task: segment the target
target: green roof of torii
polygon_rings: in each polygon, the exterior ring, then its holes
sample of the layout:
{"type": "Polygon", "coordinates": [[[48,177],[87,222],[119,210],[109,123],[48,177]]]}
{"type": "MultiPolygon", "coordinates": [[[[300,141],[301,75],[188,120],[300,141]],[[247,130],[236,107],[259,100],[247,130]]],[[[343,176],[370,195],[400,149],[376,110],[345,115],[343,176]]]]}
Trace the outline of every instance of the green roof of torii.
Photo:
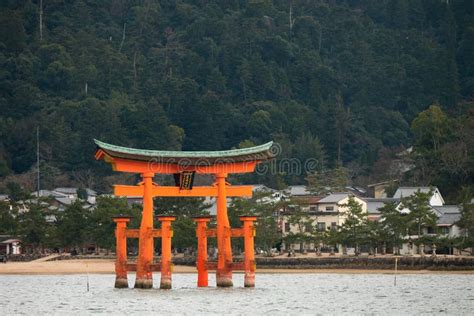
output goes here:
{"type": "Polygon", "coordinates": [[[229,161],[234,162],[241,162],[261,160],[266,160],[275,156],[271,149],[273,141],[257,146],[247,148],[227,150],[217,151],[172,151],[152,150],[138,149],[113,145],[94,139],[94,141],[98,148],[102,150],[110,156],[114,157],[134,160],[147,161],[153,158],[157,158],[161,161],[167,163],[179,163],[180,160],[188,159],[191,164],[201,162],[208,162],[221,161],[225,162],[229,161]]]}

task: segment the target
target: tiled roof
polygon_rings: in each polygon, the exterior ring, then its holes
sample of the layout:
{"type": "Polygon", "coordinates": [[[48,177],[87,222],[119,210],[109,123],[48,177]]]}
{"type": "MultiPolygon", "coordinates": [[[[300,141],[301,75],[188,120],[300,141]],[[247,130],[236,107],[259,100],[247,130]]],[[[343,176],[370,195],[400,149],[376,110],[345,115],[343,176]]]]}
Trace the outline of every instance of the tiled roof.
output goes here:
{"type": "Polygon", "coordinates": [[[367,205],[367,210],[368,214],[380,214],[379,209],[388,203],[397,203],[401,200],[400,199],[388,198],[365,198],[364,200],[366,201],[367,205]]]}
{"type": "Polygon", "coordinates": [[[292,185],[294,186],[289,186],[287,190],[291,196],[298,196],[311,195],[311,193],[305,185],[292,185]]]}
{"type": "Polygon", "coordinates": [[[1,242],[0,243],[1,244],[9,244],[17,242],[21,242],[20,241],[19,239],[9,239],[5,240],[1,242]]]}
{"type": "MultiPolygon", "coordinates": [[[[72,187],[58,187],[53,190],[54,192],[58,192],[64,194],[77,194],[77,192],[78,188],[72,187]]],[[[87,188],[86,191],[89,196],[94,196],[98,194],[94,191],[94,190],[87,188]]]]}
{"type": "Polygon", "coordinates": [[[438,216],[437,225],[452,225],[459,221],[461,218],[461,211],[459,207],[455,205],[446,205],[442,206],[434,206],[433,208],[436,212],[438,216]]]}
{"type": "Polygon", "coordinates": [[[67,196],[63,193],[55,191],[47,190],[39,190],[39,192],[37,191],[33,192],[32,195],[33,196],[38,197],[63,197],[67,196]]]}
{"type": "Polygon", "coordinates": [[[458,222],[461,218],[461,214],[444,214],[440,216],[437,221],[437,225],[452,225],[458,222]]]}
{"type": "Polygon", "coordinates": [[[202,162],[214,161],[222,159],[230,160],[234,162],[241,162],[259,160],[265,160],[274,157],[274,153],[270,150],[274,142],[269,142],[261,145],[247,148],[229,150],[215,151],[168,151],[156,150],[138,149],[118,146],[102,142],[94,139],[94,141],[98,148],[102,150],[109,155],[113,157],[145,161],[147,161],[151,158],[158,158],[162,162],[170,162],[177,163],[177,160],[182,159],[188,159],[191,164],[194,162],[202,162]],[[209,159],[206,161],[201,160],[203,159],[209,159]]]}
{"type": "MultiPolygon", "coordinates": [[[[414,194],[419,191],[422,193],[427,193],[433,188],[429,187],[399,187],[395,193],[393,197],[394,198],[399,198],[412,196],[414,194]]],[[[434,190],[436,190],[436,187],[433,187],[434,190]]]]}
{"type": "Polygon", "coordinates": [[[54,199],[60,203],[60,204],[67,205],[71,205],[73,203],[73,199],[71,199],[67,197],[58,197],[54,199]]]}
{"type": "Polygon", "coordinates": [[[333,193],[321,199],[318,203],[337,203],[342,200],[346,198],[350,195],[353,195],[349,193],[333,193]]]}
{"type": "Polygon", "coordinates": [[[461,210],[459,206],[455,205],[446,205],[442,206],[433,206],[434,209],[441,213],[446,214],[454,214],[461,213],[461,210]]]}

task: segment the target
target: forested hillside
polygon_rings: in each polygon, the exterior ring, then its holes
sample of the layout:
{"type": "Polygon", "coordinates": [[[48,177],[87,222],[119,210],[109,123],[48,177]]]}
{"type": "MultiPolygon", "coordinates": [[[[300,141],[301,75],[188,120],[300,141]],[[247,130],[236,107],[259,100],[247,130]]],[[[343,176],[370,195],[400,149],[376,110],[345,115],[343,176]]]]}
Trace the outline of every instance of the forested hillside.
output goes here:
{"type": "MultiPolygon", "coordinates": [[[[94,138],[120,145],[154,149],[210,150],[225,149],[274,140],[282,145],[281,157],[318,158],[320,171],[342,165],[348,167],[351,180],[362,182],[387,179],[382,163],[403,149],[415,145],[413,161],[418,168],[402,180],[408,183],[433,184],[452,191],[472,183],[474,159],[472,149],[474,123],[472,106],[474,81],[474,1],[449,0],[249,0],[194,1],[60,0],[3,0],[0,6],[0,177],[34,188],[34,176],[14,176],[30,172],[36,165],[36,130],[39,125],[42,181],[44,187],[76,182],[87,176],[100,191],[102,175],[112,174],[106,165],[93,160],[94,138]]],[[[251,179],[274,185],[303,182],[306,175],[281,175],[251,179]]]]}

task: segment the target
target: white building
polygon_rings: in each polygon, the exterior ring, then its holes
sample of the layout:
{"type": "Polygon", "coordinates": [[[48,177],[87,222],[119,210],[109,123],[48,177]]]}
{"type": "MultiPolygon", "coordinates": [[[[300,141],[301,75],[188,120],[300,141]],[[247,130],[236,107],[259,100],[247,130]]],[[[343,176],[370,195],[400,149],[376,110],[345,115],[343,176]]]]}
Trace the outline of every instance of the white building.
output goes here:
{"type": "Polygon", "coordinates": [[[398,207],[400,204],[400,199],[392,198],[364,198],[365,201],[367,205],[368,219],[372,221],[377,221],[380,219],[381,215],[379,209],[383,207],[387,204],[390,203],[395,203],[398,207]]]}
{"type": "MultiPolygon", "coordinates": [[[[392,202],[397,204],[397,208],[400,212],[408,214],[412,211],[402,206],[402,199],[412,196],[417,192],[427,193],[432,192],[432,194],[429,200],[429,205],[433,213],[437,216],[436,227],[422,227],[422,235],[432,235],[437,234],[446,237],[452,238],[461,236],[463,232],[457,224],[461,217],[461,211],[459,206],[453,205],[446,205],[441,193],[437,187],[399,187],[392,198],[379,199],[371,198],[367,198],[366,200],[368,208],[369,219],[374,220],[379,220],[381,216],[379,209],[387,203],[392,202]]],[[[410,246],[409,243],[405,243],[401,249],[402,254],[409,254],[418,252],[416,245],[410,246]]],[[[419,236],[405,236],[406,240],[416,240],[419,236]]]]}
{"type": "Polygon", "coordinates": [[[457,237],[461,236],[462,232],[461,227],[457,226],[457,222],[461,219],[461,211],[459,206],[453,205],[444,205],[442,206],[437,206],[433,207],[433,211],[434,210],[438,217],[437,222],[437,226],[440,230],[439,232],[442,236],[451,237],[457,237]]]}
{"type": "Polygon", "coordinates": [[[445,202],[440,192],[437,187],[401,187],[399,188],[398,188],[393,197],[393,198],[398,199],[409,197],[413,195],[418,191],[422,193],[429,193],[431,189],[432,191],[432,195],[430,199],[429,204],[432,206],[443,206],[445,202]]]}
{"type": "MultiPolygon", "coordinates": [[[[378,221],[381,216],[380,209],[388,203],[395,203],[400,212],[410,214],[410,210],[402,207],[402,199],[409,197],[419,191],[425,193],[432,192],[429,202],[429,206],[437,217],[436,227],[423,227],[423,234],[427,235],[436,233],[448,237],[458,237],[463,234],[462,230],[457,226],[457,222],[461,219],[461,211],[459,207],[454,205],[446,205],[440,191],[435,187],[400,187],[392,198],[362,198],[348,192],[338,193],[334,193],[307,205],[303,205],[302,209],[307,213],[305,226],[290,224],[288,219],[291,215],[291,210],[285,211],[280,218],[282,231],[282,235],[286,236],[291,233],[301,233],[301,229],[309,234],[309,230],[313,229],[322,230],[335,229],[343,224],[346,218],[344,214],[347,210],[346,205],[351,195],[360,204],[363,212],[367,212],[368,219],[372,221],[378,221]]],[[[304,186],[295,186],[288,192],[295,192],[296,197],[305,198],[309,201],[308,192],[304,186]]],[[[403,247],[402,253],[417,253],[416,247],[410,249],[407,242],[403,247]]],[[[300,244],[288,245],[296,250],[300,250],[300,244]]],[[[414,240],[419,236],[406,236],[407,240],[414,240]]],[[[316,245],[308,244],[307,249],[311,250],[316,245]]]]}
{"type": "Polygon", "coordinates": [[[21,254],[21,250],[20,241],[19,239],[8,239],[1,242],[0,243],[0,254],[12,255],[21,254]]]}
{"type": "MultiPolygon", "coordinates": [[[[337,227],[343,225],[347,217],[346,215],[348,210],[347,205],[350,197],[353,197],[356,202],[360,204],[363,212],[367,212],[367,204],[365,200],[347,192],[340,193],[333,193],[317,201],[315,205],[305,210],[306,214],[304,226],[290,223],[291,210],[284,212],[281,217],[282,225],[282,235],[286,236],[291,233],[295,234],[300,233],[311,233],[315,228],[319,231],[326,231],[329,229],[337,229],[337,227]]],[[[302,250],[300,246],[306,246],[308,250],[312,250],[318,246],[313,243],[309,243],[306,245],[294,244],[285,246],[296,250],[302,250]]]]}

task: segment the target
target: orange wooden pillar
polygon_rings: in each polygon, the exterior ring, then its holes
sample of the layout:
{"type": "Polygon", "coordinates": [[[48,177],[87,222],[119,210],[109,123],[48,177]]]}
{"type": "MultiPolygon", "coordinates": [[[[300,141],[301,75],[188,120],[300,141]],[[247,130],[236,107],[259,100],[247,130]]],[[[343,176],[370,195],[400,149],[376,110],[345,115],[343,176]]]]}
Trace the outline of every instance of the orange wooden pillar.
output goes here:
{"type": "Polygon", "coordinates": [[[143,198],[143,207],[142,218],[139,233],[139,250],[137,262],[135,288],[145,288],[147,289],[152,288],[153,284],[152,272],[151,267],[153,260],[154,246],[154,242],[152,234],[153,226],[153,194],[152,196],[153,184],[152,180],[155,173],[143,173],[142,175],[144,191],[143,198]]]}
{"type": "Polygon", "coordinates": [[[240,219],[243,223],[244,250],[245,251],[244,264],[245,273],[244,282],[244,287],[255,287],[255,272],[256,268],[254,252],[254,235],[255,237],[254,222],[258,219],[254,216],[240,216],[240,219]]]}
{"type": "Polygon", "coordinates": [[[219,287],[233,287],[232,276],[232,261],[231,234],[231,230],[228,217],[227,210],[226,173],[220,173],[216,175],[216,182],[218,190],[217,201],[217,235],[218,259],[216,273],[216,285],[219,287]]]}
{"type": "Polygon", "coordinates": [[[198,273],[198,279],[197,283],[198,287],[208,287],[208,274],[207,263],[208,259],[207,248],[207,223],[211,220],[211,216],[200,216],[193,219],[197,225],[196,230],[196,234],[198,241],[198,249],[197,260],[196,264],[198,273]]]}
{"type": "Polygon", "coordinates": [[[160,289],[171,289],[172,285],[172,275],[171,271],[172,267],[171,258],[171,241],[173,234],[171,226],[171,222],[175,220],[175,216],[162,215],[164,216],[158,216],[158,219],[161,223],[161,240],[162,244],[161,267],[161,272],[160,289]]]}
{"type": "Polygon", "coordinates": [[[116,256],[115,269],[116,275],[115,288],[128,288],[127,270],[126,266],[127,262],[127,248],[126,227],[131,217],[127,216],[117,216],[113,219],[116,224],[116,229],[115,233],[116,239],[116,256]]]}

